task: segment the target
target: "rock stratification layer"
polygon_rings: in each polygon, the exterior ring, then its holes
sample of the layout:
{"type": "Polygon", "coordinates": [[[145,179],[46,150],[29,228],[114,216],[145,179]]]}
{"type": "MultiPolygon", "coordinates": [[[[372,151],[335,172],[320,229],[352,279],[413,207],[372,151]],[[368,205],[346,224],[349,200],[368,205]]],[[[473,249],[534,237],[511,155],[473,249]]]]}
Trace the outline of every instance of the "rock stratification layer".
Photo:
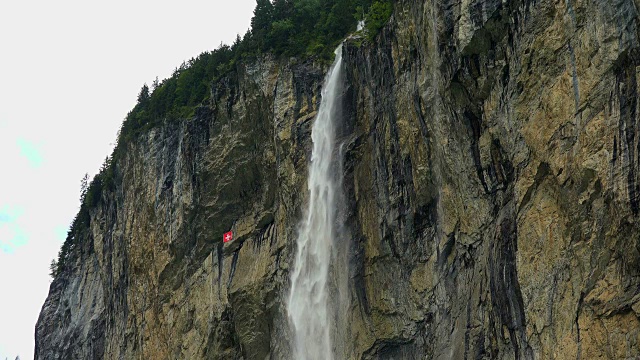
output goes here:
{"type": "MultiPolygon", "coordinates": [[[[461,1],[397,0],[391,21],[373,41],[349,39],[344,46],[345,95],[338,134],[344,157],[343,194],[338,210],[346,240],[339,250],[350,270],[332,275],[335,283],[345,281],[349,290],[332,332],[337,359],[627,359],[640,357],[640,144],[638,90],[640,55],[638,1],[467,0],[461,1]]],[[[325,68],[316,64],[265,58],[253,64],[245,64],[213,87],[210,103],[199,108],[194,117],[154,128],[128,147],[127,156],[116,164],[117,189],[104,192],[98,206],[91,213],[91,227],[73,253],[74,262],[53,282],[36,329],[36,359],[176,359],[290,359],[292,339],[285,309],[297,229],[304,206],[311,124],[318,108],[325,68]],[[220,236],[232,228],[236,240],[223,246],[220,236]]]]}

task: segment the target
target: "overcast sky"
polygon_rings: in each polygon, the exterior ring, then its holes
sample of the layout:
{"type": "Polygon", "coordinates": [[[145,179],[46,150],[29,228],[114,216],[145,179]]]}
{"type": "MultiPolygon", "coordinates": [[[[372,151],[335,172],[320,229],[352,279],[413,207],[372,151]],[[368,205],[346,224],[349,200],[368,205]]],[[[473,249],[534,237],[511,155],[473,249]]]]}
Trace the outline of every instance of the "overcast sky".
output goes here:
{"type": "Polygon", "coordinates": [[[73,0],[1,1],[0,7],[0,359],[14,359],[18,354],[23,360],[33,358],[35,322],[49,289],[49,264],[56,255],[79,205],[80,180],[85,173],[95,174],[106,156],[111,153],[117,131],[126,114],[135,104],[139,90],[144,83],[151,84],[155,77],[166,78],[184,61],[218,47],[221,42],[230,44],[239,32],[242,36],[249,26],[255,0],[184,0],[171,2],[146,0],[115,0],[98,2],[73,0]]]}

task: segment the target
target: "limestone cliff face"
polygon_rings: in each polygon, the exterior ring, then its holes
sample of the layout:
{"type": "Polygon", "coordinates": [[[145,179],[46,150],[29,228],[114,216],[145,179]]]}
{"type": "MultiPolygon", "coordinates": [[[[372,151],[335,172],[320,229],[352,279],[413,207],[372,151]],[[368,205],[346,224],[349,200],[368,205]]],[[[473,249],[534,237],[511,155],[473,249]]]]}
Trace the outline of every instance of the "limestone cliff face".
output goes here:
{"type": "MultiPolygon", "coordinates": [[[[640,357],[640,134],[638,91],[640,56],[638,0],[517,0],[397,1],[389,24],[372,43],[350,38],[345,45],[346,90],[340,139],[344,153],[342,218],[348,294],[335,332],[337,359],[632,359],[640,357]]],[[[155,128],[129,147],[127,157],[115,165],[121,182],[91,213],[91,229],[74,252],[75,263],[54,280],[36,329],[36,359],[289,359],[290,341],[285,304],[289,288],[289,271],[305,192],[311,123],[318,107],[325,68],[316,64],[268,59],[246,65],[214,87],[210,105],[201,107],[193,118],[155,128]],[[223,246],[220,235],[233,228],[236,240],[223,246]]]]}
{"type": "Polygon", "coordinates": [[[288,265],[306,177],[306,150],[310,144],[310,126],[318,104],[323,72],[312,64],[293,65],[266,58],[258,64],[239,68],[238,73],[217,84],[213,90],[211,104],[200,108],[192,119],[166,124],[151,131],[127,149],[127,157],[116,165],[117,177],[123,179],[115,192],[105,192],[99,207],[91,213],[91,230],[75,253],[75,265],[53,281],[36,330],[36,358],[45,359],[131,359],[264,358],[270,354],[277,358],[288,349],[283,317],[288,285],[288,265]],[[234,242],[222,245],[222,233],[234,230],[234,242]]]}

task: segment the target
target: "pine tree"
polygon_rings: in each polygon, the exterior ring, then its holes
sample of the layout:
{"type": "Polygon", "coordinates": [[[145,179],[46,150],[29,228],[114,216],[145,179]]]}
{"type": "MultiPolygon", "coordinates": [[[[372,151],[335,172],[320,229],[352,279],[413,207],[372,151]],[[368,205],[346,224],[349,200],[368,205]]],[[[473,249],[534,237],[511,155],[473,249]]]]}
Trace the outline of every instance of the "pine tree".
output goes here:
{"type": "Polygon", "coordinates": [[[152,89],[151,87],[152,92],[156,90],[160,85],[159,79],[157,75],[156,77],[152,84],[152,89]]]}
{"type": "Polygon", "coordinates": [[[252,35],[256,47],[261,50],[265,49],[266,45],[264,40],[270,29],[272,21],[273,6],[270,0],[257,0],[257,4],[254,11],[254,15],[251,21],[252,35]]]}
{"type": "Polygon", "coordinates": [[[87,193],[89,180],[89,176],[88,173],[85,173],[85,174],[81,181],[81,185],[80,194],[81,192],[80,200],[81,204],[83,203],[87,193]]]}
{"type": "Polygon", "coordinates": [[[294,3],[290,0],[274,0],[273,5],[273,20],[275,21],[286,20],[292,17],[294,8],[294,3]]]}
{"type": "Polygon", "coordinates": [[[138,103],[141,104],[146,104],[148,101],[150,97],[150,93],[148,85],[145,83],[142,87],[138,96],[138,103]]]}
{"type": "Polygon", "coordinates": [[[267,30],[272,22],[272,18],[273,6],[270,0],[257,0],[257,4],[254,10],[254,15],[251,21],[251,26],[254,31],[267,30]]]}

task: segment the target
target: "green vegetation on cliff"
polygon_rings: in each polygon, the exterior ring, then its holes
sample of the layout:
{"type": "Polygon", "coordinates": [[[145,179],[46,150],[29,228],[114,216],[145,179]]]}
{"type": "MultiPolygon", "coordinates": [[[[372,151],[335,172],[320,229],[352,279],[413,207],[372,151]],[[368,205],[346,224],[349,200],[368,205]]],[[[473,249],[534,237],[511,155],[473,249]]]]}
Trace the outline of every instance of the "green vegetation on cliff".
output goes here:
{"type": "Polygon", "coordinates": [[[389,19],[392,11],[392,0],[257,0],[250,28],[243,37],[238,36],[232,45],[221,45],[218,49],[200,54],[174,70],[172,76],[160,82],[156,79],[150,88],[146,84],[141,88],[136,105],[127,115],[121,127],[113,154],[106,159],[100,171],[82,192],[80,209],[71,226],[66,239],[60,250],[58,260],[51,263],[51,274],[54,278],[63,270],[78,239],[89,229],[89,210],[100,203],[103,190],[114,188],[115,164],[123,155],[128,143],[146,131],[166,121],[175,121],[192,116],[196,108],[206,102],[210,96],[212,84],[234,71],[239,62],[252,61],[264,54],[288,57],[312,58],[330,63],[334,49],[345,36],[356,29],[357,21],[363,19],[367,22],[366,30],[370,39],[374,37],[389,19]]]}
{"type": "Polygon", "coordinates": [[[366,28],[369,39],[372,39],[381,29],[388,21],[393,11],[393,6],[391,2],[387,1],[375,1],[370,7],[366,17],[366,28]]]}
{"type": "Polygon", "coordinates": [[[138,103],[127,116],[122,126],[119,143],[126,142],[139,134],[165,120],[173,120],[190,116],[196,107],[208,99],[212,83],[233,71],[239,61],[250,61],[265,53],[270,53],[278,56],[314,58],[329,62],[333,55],[333,50],[346,35],[354,30],[359,19],[366,18],[369,37],[375,35],[388,20],[392,11],[392,4],[390,0],[379,1],[365,0],[276,0],[272,2],[268,0],[258,0],[251,23],[251,28],[241,39],[240,35],[231,46],[223,45],[211,52],[206,52],[178,67],[171,77],[159,83],[155,82],[150,90],[145,84],[138,98],[138,103]]]}

